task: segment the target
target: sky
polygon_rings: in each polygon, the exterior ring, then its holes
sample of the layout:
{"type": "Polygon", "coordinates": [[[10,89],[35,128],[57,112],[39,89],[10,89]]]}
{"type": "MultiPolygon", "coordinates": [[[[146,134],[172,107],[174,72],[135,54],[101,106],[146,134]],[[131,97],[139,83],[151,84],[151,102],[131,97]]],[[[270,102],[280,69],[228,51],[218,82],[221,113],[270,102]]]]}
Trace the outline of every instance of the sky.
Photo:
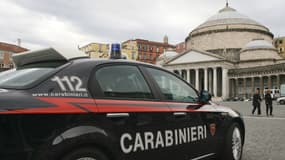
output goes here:
{"type": "MultiPolygon", "coordinates": [[[[21,46],[33,50],[50,47],[75,48],[84,46],[92,42],[105,43],[109,43],[122,42],[131,39],[140,38],[155,41],[162,41],[164,36],[167,35],[171,44],[176,44],[184,41],[188,34],[194,29],[225,6],[227,0],[0,0],[0,13],[1,17],[0,24],[0,41],[8,43],[17,44],[17,39],[21,39],[21,46]]],[[[275,37],[281,36],[285,36],[285,22],[284,18],[285,14],[285,0],[279,0],[264,1],[258,0],[229,0],[229,5],[241,13],[268,27],[275,37]]]]}

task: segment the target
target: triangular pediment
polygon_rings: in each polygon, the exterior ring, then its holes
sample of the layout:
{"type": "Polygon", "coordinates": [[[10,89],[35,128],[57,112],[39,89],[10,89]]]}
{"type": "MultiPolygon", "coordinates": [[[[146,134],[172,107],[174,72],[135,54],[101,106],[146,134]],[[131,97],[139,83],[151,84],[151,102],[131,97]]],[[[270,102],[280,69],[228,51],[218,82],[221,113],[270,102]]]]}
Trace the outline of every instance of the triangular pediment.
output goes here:
{"type": "Polygon", "coordinates": [[[220,56],[213,54],[214,53],[205,52],[197,50],[189,50],[175,57],[166,63],[167,64],[176,64],[193,63],[206,62],[211,61],[224,60],[224,58],[220,56]]]}

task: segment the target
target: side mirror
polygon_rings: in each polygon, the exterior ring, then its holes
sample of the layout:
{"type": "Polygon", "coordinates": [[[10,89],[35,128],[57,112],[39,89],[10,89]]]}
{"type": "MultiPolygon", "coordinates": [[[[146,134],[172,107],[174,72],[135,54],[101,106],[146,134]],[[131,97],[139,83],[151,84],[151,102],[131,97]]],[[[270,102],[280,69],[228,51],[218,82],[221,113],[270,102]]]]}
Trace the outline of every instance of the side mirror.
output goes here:
{"type": "Polygon", "coordinates": [[[204,90],[203,89],[200,93],[200,94],[199,98],[200,102],[205,103],[209,103],[209,102],[211,99],[211,95],[208,91],[204,90]]]}

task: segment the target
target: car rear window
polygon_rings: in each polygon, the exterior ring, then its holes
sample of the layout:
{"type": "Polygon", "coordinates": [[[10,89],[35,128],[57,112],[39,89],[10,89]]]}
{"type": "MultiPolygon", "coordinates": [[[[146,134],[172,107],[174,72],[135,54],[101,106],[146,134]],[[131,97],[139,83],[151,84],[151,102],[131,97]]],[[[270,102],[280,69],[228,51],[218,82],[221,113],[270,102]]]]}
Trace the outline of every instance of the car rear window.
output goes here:
{"type": "Polygon", "coordinates": [[[53,71],[55,69],[53,68],[26,68],[24,69],[13,69],[6,71],[0,73],[0,88],[13,89],[21,89],[32,84],[46,75],[47,75],[53,71]]]}

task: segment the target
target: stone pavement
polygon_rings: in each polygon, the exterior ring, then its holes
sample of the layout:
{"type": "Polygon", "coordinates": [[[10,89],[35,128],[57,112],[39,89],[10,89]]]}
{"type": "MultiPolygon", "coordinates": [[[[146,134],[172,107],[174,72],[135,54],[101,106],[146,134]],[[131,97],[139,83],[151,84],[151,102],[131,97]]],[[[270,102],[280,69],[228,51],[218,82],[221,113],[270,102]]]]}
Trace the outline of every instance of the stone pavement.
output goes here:
{"type": "Polygon", "coordinates": [[[251,102],[220,102],[221,105],[227,106],[236,110],[240,112],[244,117],[245,124],[246,130],[244,150],[243,156],[243,160],[285,160],[285,105],[277,105],[274,101],[273,105],[274,109],[273,111],[274,117],[267,117],[265,109],[264,100],[262,103],[262,116],[252,116],[251,113],[252,105],[251,107],[251,102]]]}

